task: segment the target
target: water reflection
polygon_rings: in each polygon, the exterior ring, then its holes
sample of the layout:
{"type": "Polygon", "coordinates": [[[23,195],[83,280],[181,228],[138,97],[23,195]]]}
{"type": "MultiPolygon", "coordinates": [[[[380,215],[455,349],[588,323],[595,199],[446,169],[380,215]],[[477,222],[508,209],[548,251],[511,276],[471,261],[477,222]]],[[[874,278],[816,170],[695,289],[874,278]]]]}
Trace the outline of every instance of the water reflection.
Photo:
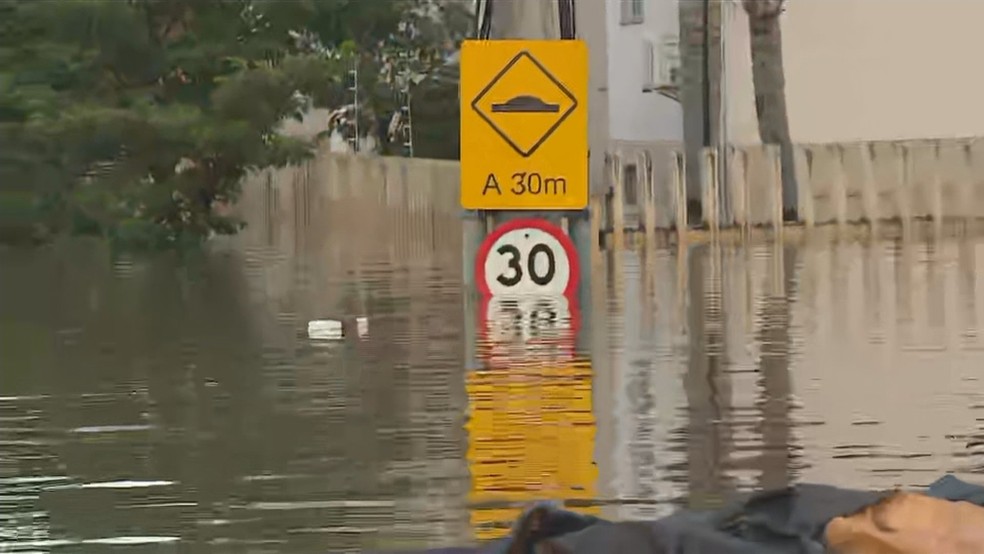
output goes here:
{"type": "Polygon", "coordinates": [[[691,507],[706,507],[713,504],[734,487],[724,470],[734,448],[731,425],[732,402],[731,383],[726,371],[726,336],[723,331],[721,252],[720,246],[700,245],[691,248],[687,255],[687,290],[687,370],[683,380],[686,397],[687,424],[682,431],[687,453],[687,481],[691,507]]]}
{"type": "Polygon", "coordinates": [[[357,282],[372,292],[363,296],[345,271],[318,282],[310,274],[325,269],[316,259],[298,273],[300,285],[282,297],[274,279],[281,266],[262,252],[222,253],[189,264],[167,259],[111,265],[100,248],[76,244],[66,252],[8,253],[0,266],[7,293],[2,301],[5,362],[0,407],[0,479],[27,479],[3,485],[3,512],[17,515],[0,523],[5,548],[27,550],[82,543],[88,553],[139,537],[177,537],[182,545],[198,550],[307,551],[326,548],[354,548],[396,540],[403,544],[469,539],[464,495],[467,487],[462,424],[465,398],[449,367],[460,377],[459,293],[454,278],[433,267],[362,267],[357,282]],[[337,315],[357,310],[371,315],[373,326],[369,339],[317,347],[300,334],[307,317],[314,313],[337,315]]]}
{"type": "MultiPolygon", "coordinates": [[[[538,367],[497,367],[469,373],[466,378],[470,405],[468,425],[469,441],[468,459],[472,485],[469,497],[476,538],[487,539],[501,536],[521,511],[525,500],[548,499],[564,501],[591,501],[596,499],[597,469],[593,463],[595,426],[591,389],[591,364],[582,362],[538,367]]],[[[582,505],[582,512],[598,513],[597,508],[582,505]]]]}
{"type": "Polygon", "coordinates": [[[0,540],[8,552],[54,549],[297,552],[462,543],[499,534],[525,500],[548,497],[567,501],[578,509],[617,518],[658,517],[678,505],[711,506],[733,491],[810,480],[857,487],[919,486],[943,471],[981,472],[984,346],[979,337],[980,237],[857,242],[822,239],[750,246],[700,244],[604,253],[594,262],[592,302],[584,317],[576,304],[534,307],[489,303],[462,309],[460,242],[447,236],[460,224],[428,212],[387,217],[372,233],[347,233],[361,205],[354,201],[281,225],[278,220],[192,259],[112,260],[98,244],[77,242],[38,252],[0,252],[0,342],[4,359],[0,394],[0,540]],[[367,336],[311,342],[304,331],[308,319],[368,317],[367,336]]]}
{"type": "Polygon", "coordinates": [[[793,390],[790,362],[792,351],[790,332],[790,306],[795,303],[795,273],[797,248],[778,245],[773,249],[773,271],[771,275],[769,293],[762,304],[756,319],[759,323],[755,338],[760,348],[757,386],[759,393],[756,402],[758,422],[754,433],[762,438],[755,467],[761,473],[757,483],[758,488],[780,488],[793,484],[792,455],[798,447],[791,429],[793,390]]]}

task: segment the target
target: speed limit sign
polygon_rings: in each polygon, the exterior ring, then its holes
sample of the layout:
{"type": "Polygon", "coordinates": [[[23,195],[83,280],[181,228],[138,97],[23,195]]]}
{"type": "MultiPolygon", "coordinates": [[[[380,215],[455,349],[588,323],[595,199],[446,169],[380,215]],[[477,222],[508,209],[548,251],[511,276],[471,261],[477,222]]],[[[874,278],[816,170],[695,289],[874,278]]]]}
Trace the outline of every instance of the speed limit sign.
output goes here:
{"type": "Polygon", "coordinates": [[[498,227],[485,238],[477,253],[475,273],[477,285],[483,296],[565,296],[570,297],[576,293],[579,276],[579,267],[576,250],[572,241],[564,231],[549,221],[541,219],[519,219],[506,222],[498,227]]]}

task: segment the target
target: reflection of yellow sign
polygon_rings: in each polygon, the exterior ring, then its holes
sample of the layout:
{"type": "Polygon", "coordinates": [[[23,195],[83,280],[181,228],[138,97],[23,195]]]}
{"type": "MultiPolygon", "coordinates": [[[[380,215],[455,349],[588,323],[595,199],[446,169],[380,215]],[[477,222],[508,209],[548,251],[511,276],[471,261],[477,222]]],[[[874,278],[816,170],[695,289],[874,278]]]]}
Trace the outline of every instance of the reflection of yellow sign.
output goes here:
{"type": "Polygon", "coordinates": [[[461,202],[466,209],[582,209],[588,204],[587,155],[587,97],[588,75],[587,48],[583,41],[569,40],[520,41],[497,40],[493,41],[465,41],[461,61],[461,202]]]}
{"type": "MultiPolygon", "coordinates": [[[[472,486],[470,497],[472,503],[519,503],[544,499],[593,499],[596,495],[597,469],[593,462],[595,423],[592,411],[591,365],[580,364],[561,368],[525,368],[470,372],[466,386],[470,404],[468,461],[471,473],[472,486]]],[[[500,537],[509,531],[503,528],[492,528],[491,524],[509,524],[522,512],[522,507],[494,508],[475,507],[470,518],[480,540],[500,537]]],[[[579,511],[598,515],[598,508],[587,508],[579,511]]]]}

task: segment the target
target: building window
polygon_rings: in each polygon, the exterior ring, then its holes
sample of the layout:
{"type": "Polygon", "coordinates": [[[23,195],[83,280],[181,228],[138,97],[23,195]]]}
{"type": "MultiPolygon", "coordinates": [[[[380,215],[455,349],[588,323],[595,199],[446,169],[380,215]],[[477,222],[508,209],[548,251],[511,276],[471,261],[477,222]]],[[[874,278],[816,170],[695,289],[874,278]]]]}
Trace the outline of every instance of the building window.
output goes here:
{"type": "Polygon", "coordinates": [[[621,25],[637,24],[642,23],[644,19],[644,4],[645,0],[620,0],[621,10],[621,25]]]}
{"type": "Polygon", "coordinates": [[[676,100],[679,86],[679,73],[680,61],[678,40],[675,34],[667,34],[660,37],[659,43],[649,38],[643,40],[644,55],[643,80],[643,92],[656,92],[669,98],[676,100]]]}
{"type": "Polygon", "coordinates": [[[638,205],[638,176],[636,164],[625,164],[623,172],[623,192],[625,205],[630,206],[634,206],[638,205]]]}
{"type": "Polygon", "coordinates": [[[661,42],[658,55],[659,61],[658,78],[661,84],[674,87],[679,85],[679,71],[680,65],[679,42],[678,37],[673,34],[666,34],[661,37],[661,42]]]}

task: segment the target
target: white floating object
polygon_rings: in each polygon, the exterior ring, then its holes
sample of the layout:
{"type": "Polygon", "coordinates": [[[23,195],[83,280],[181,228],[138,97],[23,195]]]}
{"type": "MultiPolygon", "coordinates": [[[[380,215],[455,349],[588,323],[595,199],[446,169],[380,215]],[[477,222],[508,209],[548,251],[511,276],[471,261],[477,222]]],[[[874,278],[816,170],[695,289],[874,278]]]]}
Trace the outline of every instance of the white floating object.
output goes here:
{"type": "Polygon", "coordinates": [[[178,542],[181,537],[163,536],[118,536],[116,537],[110,537],[94,539],[86,539],[80,542],[83,544],[115,545],[132,545],[155,544],[164,544],[178,542]]]}
{"type": "Polygon", "coordinates": [[[343,338],[343,326],[342,322],[338,320],[325,319],[323,320],[313,320],[308,322],[308,335],[310,339],[331,340],[337,340],[343,338]]]}
{"type": "Polygon", "coordinates": [[[368,317],[361,316],[356,318],[357,330],[358,335],[360,338],[365,337],[368,333],[368,317]]]}
{"type": "Polygon", "coordinates": [[[87,434],[125,432],[132,431],[140,431],[151,430],[153,426],[142,424],[134,424],[130,425],[114,425],[78,427],[69,431],[71,433],[87,434]]]}
{"type": "Polygon", "coordinates": [[[118,481],[113,481],[82,483],[72,483],[48,487],[47,490],[91,489],[125,489],[138,488],[161,487],[175,485],[176,481],[162,480],[120,480],[118,481]]]}

